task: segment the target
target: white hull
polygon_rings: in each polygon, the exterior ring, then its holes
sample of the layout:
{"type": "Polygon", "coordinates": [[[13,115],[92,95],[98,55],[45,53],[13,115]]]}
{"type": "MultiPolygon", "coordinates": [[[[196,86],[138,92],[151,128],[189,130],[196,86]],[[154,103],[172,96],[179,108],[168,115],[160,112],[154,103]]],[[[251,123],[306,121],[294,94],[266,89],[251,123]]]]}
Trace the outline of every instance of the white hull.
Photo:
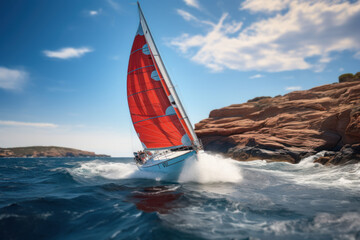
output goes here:
{"type": "Polygon", "coordinates": [[[164,174],[173,179],[179,176],[186,162],[193,161],[197,160],[197,156],[196,151],[192,150],[186,151],[177,151],[155,156],[147,161],[142,165],[137,165],[141,171],[154,172],[164,174]]]}

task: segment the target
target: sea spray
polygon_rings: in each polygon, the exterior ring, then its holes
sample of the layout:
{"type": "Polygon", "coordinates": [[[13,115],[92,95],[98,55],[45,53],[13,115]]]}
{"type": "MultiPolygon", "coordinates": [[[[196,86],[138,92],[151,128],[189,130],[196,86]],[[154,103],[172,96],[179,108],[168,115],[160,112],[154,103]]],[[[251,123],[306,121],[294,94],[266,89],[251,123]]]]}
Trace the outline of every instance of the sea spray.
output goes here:
{"type": "Polygon", "coordinates": [[[357,190],[360,183],[360,163],[340,166],[324,166],[319,163],[314,163],[314,160],[324,155],[326,151],[322,151],[313,155],[312,155],[301,160],[299,164],[293,164],[285,162],[267,162],[258,160],[246,162],[239,162],[239,164],[243,170],[243,177],[247,180],[252,178],[252,175],[257,174],[265,176],[268,178],[271,176],[275,176],[285,182],[292,184],[315,187],[318,188],[345,188],[355,190],[357,190]],[[247,174],[250,169],[251,175],[247,174]]]}
{"type": "Polygon", "coordinates": [[[115,162],[95,160],[89,162],[81,163],[79,167],[72,169],[70,173],[77,177],[82,177],[88,179],[97,177],[101,177],[105,179],[113,180],[126,179],[153,179],[158,181],[162,180],[166,180],[166,176],[162,173],[148,172],[140,171],[139,169],[133,161],[125,163],[121,162],[115,162]]]}
{"type": "Polygon", "coordinates": [[[163,239],[164,237],[182,239],[360,239],[360,164],[352,164],[341,166],[324,166],[316,164],[307,168],[299,164],[259,161],[239,162],[221,158],[211,161],[212,156],[203,156],[196,165],[201,167],[198,172],[200,178],[207,167],[201,164],[211,164],[216,167],[212,174],[215,179],[223,172],[231,174],[224,165],[239,171],[240,183],[224,182],[200,184],[196,182],[177,183],[166,181],[145,180],[131,158],[103,158],[98,160],[81,158],[66,158],[2,159],[0,169],[1,182],[0,187],[0,239],[76,239],[80,236],[86,236],[95,239],[108,239],[112,237],[124,239],[163,239]]]}
{"type": "Polygon", "coordinates": [[[242,177],[240,168],[235,161],[221,156],[216,154],[211,154],[203,152],[199,152],[197,155],[198,159],[194,161],[188,161],[184,167],[179,177],[179,182],[185,182],[208,183],[225,182],[236,183],[241,181],[242,177]]]}
{"type": "Polygon", "coordinates": [[[312,155],[301,160],[299,164],[299,166],[306,167],[312,167],[316,165],[320,165],[318,163],[314,163],[315,160],[319,158],[324,156],[326,152],[327,151],[323,151],[319,152],[314,155],[312,155]]]}
{"type": "MultiPolygon", "coordinates": [[[[222,183],[239,183],[243,180],[250,181],[257,181],[252,177],[256,175],[258,179],[263,179],[265,183],[267,178],[271,186],[271,176],[275,176],[285,182],[316,187],[339,188],[357,189],[360,182],[360,164],[354,164],[342,166],[323,166],[317,163],[313,163],[313,160],[323,155],[323,151],[317,154],[304,159],[298,164],[293,164],[282,162],[267,163],[261,160],[248,162],[239,162],[215,154],[211,154],[202,152],[198,154],[198,159],[189,159],[185,165],[179,177],[175,182],[185,183],[190,182],[203,184],[222,183]]],[[[158,181],[175,181],[162,173],[140,171],[133,161],[128,160],[127,162],[111,161],[107,160],[96,160],[85,162],[80,162],[78,166],[69,170],[70,174],[79,181],[85,181],[89,182],[96,179],[97,182],[99,177],[108,181],[124,179],[150,179],[158,181]]]]}
{"type": "MultiPolygon", "coordinates": [[[[185,165],[179,177],[178,182],[188,182],[205,183],[228,182],[233,183],[240,182],[242,179],[241,171],[236,161],[215,154],[211,154],[200,152],[197,156],[198,159],[189,159],[185,165]]],[[[138,178],[149,179],[153,179],[158,181],[163,180],[173,180],[164,174],[156,172],[152,172],[140,171],[136,165],[132,162],[116,162],[97,160],[87,162],[83,162],[76,168],[70,170],[70,172],[73,176],[88,179],[97,177],[101,177],[105,179],[115,180],[118,179],[134,179],[138,178]]]]}
{"type": "Polygon", "coordinates": [[[85,162],[81,163],[79,167],[72,169],[71,172],[73,175],[80,176],[86,178],[90,178],[98,176],[108,179],[122,179],[131,177],[138,169],[134,164],[115,162],[102,161],[98,160],[92,160],[94,161],[85,162]]]}
{"type": "Polygon", "coordinates": [[[124,163],[120,162],[114,162],[99,160],[95,160],[87,162],[80,162],[79,166],[68,170],[72,176],[73,176],[79,181],[90,181],[95,178],[99,177],[112,180],[121,179],[131,178],[131,177],[138,169],[135,164],[124,163]]]}

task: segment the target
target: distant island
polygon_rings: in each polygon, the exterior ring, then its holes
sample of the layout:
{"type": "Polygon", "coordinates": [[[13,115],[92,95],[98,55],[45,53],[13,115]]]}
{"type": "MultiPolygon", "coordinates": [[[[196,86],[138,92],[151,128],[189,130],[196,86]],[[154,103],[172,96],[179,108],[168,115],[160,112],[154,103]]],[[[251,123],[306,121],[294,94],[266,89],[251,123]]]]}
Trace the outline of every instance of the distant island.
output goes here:
{"type": "Polygon", "coordinates": [[[232,105],[211,111],[208,118],[201,121],[195,125],[195,132],[201,140],[206,150],[224,154],[235,159],[244,161],[262,159],[273,161],[286,161],[292,163],[297,163],[302,159],[308,156],[313,155],[321,151],[325,151],[324,156],[320,157],[315,161],[324,164],[340,164],[360,162],[360,72],[353,74],[344,74],[339,77],[339,82],[316,87],[308,90],[291,92],[282,96],[269,97],[265,96],[252,99],[245,103],[232,105]]]}
{"type": "Polygon", "coordinates": [[[53,146],[31,146],[27,147],[23,147],[5,148],[0,148],[0,158],[9,157],[22,157],[26,158],[39,157],[110,157],[109,155],[101,154],[95,154],[94,152],[78,150],[78,149],[69,148],[53,146]]]}

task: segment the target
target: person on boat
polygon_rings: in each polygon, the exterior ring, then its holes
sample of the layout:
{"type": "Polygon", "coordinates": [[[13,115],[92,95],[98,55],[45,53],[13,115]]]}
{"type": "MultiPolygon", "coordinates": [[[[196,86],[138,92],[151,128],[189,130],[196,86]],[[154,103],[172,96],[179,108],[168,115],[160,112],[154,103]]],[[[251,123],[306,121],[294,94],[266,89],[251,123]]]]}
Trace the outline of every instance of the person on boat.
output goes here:
{"type": "Polygon", "coordinates": [[[134,157],[135,161],[137,164],[141,164],[141,166],[144,162],[142,158],[141,159],[140,151],[136,152],[134,152],[134,157]]]}
{"type": "Polygon", "coordinates": [[[146,162],[146,158],[147,156],[145,151],[138,151],[138,153],[137,153],[140,160],[140,164],[144,164],[146,162]]]}

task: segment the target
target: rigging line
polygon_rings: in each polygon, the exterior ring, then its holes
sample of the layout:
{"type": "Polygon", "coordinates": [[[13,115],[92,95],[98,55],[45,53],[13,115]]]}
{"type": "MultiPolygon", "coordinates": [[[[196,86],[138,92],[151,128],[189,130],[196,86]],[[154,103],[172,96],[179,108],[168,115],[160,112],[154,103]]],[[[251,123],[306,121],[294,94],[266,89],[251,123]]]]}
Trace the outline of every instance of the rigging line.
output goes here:
{"type": "Polygon", "coordinates": [[[130,55],[131,55],[136,52],[140,50],[141,50],[145,49],[142,47],[138,49],[137,49],[130,53],[130,55]]]}
{"type": "MultiPolygon", "coordinates": [[[[154,107],[154,104],[142,104],[141,106],[141,110],[139,107],[138,110],[140,111],[142,111],[138,114],[131,112],[130,111],[131,116],[135,116],[143,119],[135,122],[134,123],[134,124],[139,122],[153,118],[155,118],[163,116],[170,116],[174,114],[172,114],[166,115],[166,111],[160,111],[164,113],[162,115],[156,114],[144,114],[142,110],[148,106],[154,107]]],[[[160,104],[162,103],[155,104],[158,106],[156,111],[154,109],[155,113],[159,111],[158,110],[163,108],[164,107],[160,104]]],[[[138,105],[136,105],[134,106],[138,107],[138,105]]]]}
{"type": "MultiPolygon", "coordinates": [[[[148,45],[149,52],[150,50],[150,55],[154,64],[155,70],[157,71],[158,75],[164,77],[161,79],[165,80],[164,76],[161,72],[159,67],[155,59],[149,44],[145,37],[146,44],[148,45]]],[[[166,92],[165,87],[168,90],[170,95],[172,95],[171,90],[170,92],[169,87],[166,83],[166,81],[161,81],[161,85],[162,85],[166,95],[169,97],[166,92]]],[[[180,118],[176,112],[176,115],[178,119],[179,120],[182,127],[186,134],[187,134],[186,128],[185,127],[186,125],[187,129],[186,122],[184,127],[184,125],[183,124],[180,119],[180,118]]],[[[183,117],[179,108],[178,107],[180,115],[182,117],[183,117]]],[[[175,104],[177,105],[181,105],[181,101],[180,104],[175,104]]],[[[167,74],[166,72],[166,68],[165,70],[165,74],[167,74]]],[[[150,34],[150,30],[148,28],[149,32],[150,34]]],[[[156,44],[155,47],[156,49],[156,44]]],[[[190,130],[189,131],[191,134],[190,130]]],[[[176,92],[175,93],[176,95],[176,92]]]]}
{"type": "MultiPolygon", "coordinates": [[[[165,80],[163,73],[161,72],[157,63],[155,59],[152,51],[145,37],[145,40],[148,45],[149,51],[150,51],[150,55],[154,64],[155,69],[160,77],[161,76],[162,76],[161,80],[165,80]]],[[[181,113],[180,109],[178,108],[180,114],[179,115],[176,113],[177,118],[179,121],[182,128],[185,132],[185,133],[189,135],[186,129],[188,129],[187,125],[186,124],[186,120],[184,120],[185,124],[185,127],[184,125],[181,121],[181,119],[184,119],[184,117],[181,113]]],[[[169,91],[169,94],[172,95],[171,91],[170,91],[169,87],[166,83],[166,81],[160,81],[163,88],[168,99],[169,97],[166,92],[169,91]],[[165,90],[166,88],[167,90],[167,91],[165,90]]],[[[171,87],[174,88],[173,84],[171,84],[171,87]]],[[[178,104],[175,105],[181,105],[181,102],[178,104]]],[[[191,132],[189,129],[189,133],[191,134],[191,132]]],[[[165,72],[166,74],[166,70],[165,68],[165,72]]],[[[185,115],[187,116],[186,113],[185,115]]],[[[156,46],[155,47],[156,49],[156,46]]]]}
{"type": "MultiPolygon", "coordinates": [[[[133,124],[134,124],[148,120],[149,120],[161,117],[172,116],[177,114],[175,113],[176,114],[166,115],[157,116],[145,119],[137,121],[138,122],[133,122],[133,124]]],[[[135,116],[144,118],[146,118],[140,115],[135,114],[130,114],[134,116],[135,115],[135,116]]],[[[162,127],[163,129],[169,131],[167,130],[171,130],[171,128],[162,127]]],[[[171,121],[175,127],[178,131],[176,132],[180,132],[179,130],[173,122],[171,121]]],[[[183,128],[182,130],[184,130],[186,134],[186,132],[183,128]]]]}
{"type": "MultiPolygon", "coordinates": [[[[170,140],[171,138],[172,141],[171,141],[168,141],[172,144],[172,142],[173,141],[179,141],[180,138],[181,140],[181,135],[177,135],[179,136],[179,138],[172,136],[166,136],[167,139],[170,140]]],[[[162,140],[165,138],[157,136],[150,134],[145,133],[141,133],[142,135],[147,136],[152,136],[150,137],[157,139],[162,140]]],[[[144,126],[138,126],[140,127],[148,130],[149,131],[155,132],[158,133],[158,132],[154,130],[144,126]]],[[[141,139],[140,141],[142,142],[141,139]]]]}
{"type": "Polygon", "coordinates": [[[151,67],[155,66],[153,65],[149,65],[147,66],[141,67],[133,70],[129,72],[128,71],[128,75],[131,73],[140,69],[151,67]]]}
{"type": "MultiPolygon", "coordinates": [[[[152,136],[150,137],[155,138],[155,140],[156,141],[156,139],[162,139],[163,139],[163,138],[156,136],[150,134],[142,133],[142,135],[148,136],[152,136]]],[[[170,137],[172,138],[172,140],[176,141],[174,140],[179,140],[174,137],[170,137]]],[[[169,143],[174,144],[172,142],[169,143]]],[[[157,142],[155,142],[155,143],[159,143],[157,142]]],[[[152,129],[147,129],[150,130],[152,129]]],[[[146,128],[145,126],[144,128],[146,128]]]]}
{"type": "Polygon", "coordinates": [[[145,90],[138,92],[136,92],[130,95],[127,96],[130,97],[137,94],[144,93],[149,91],[154,90],[162,89],[162,87],[157,87],[159,88],[154,88],[145,90]]]}
{"type": "MultiPolygon", "coordinates": [[[[160,102],[168,101],[169,101],[167,96],[163,96],[163,97],[158,96],[158,99],[159,103],[156,104],[157,108],[163,108],[163,104],[160,102]]],[[[131,115],[143,118],[143,120],[145,120],[149,118],[149,114],[142,114],[144,113],[137,114],[131,113],[131,115]],[[143,115],[140,115],[141,114],[143,115]]],[[[148,106],[154,107],[154,104],[148,103],[147,104],[143,102],[141,104],[142,109],[147,107],[148,106]]],[[[167,114],[163,114],[161,115],[152,115],[150,118],[153,117],[163,116],[167,114]]],[[[160,91],[163,90],[162,86],[158,88],[152,88],[160,91]]],[[[152,90],[153,89],[148,89],[146,90],[141,92],[146,92],[152,90]]],[[[133,95],[138,93],[135,93],[131,95],[129,95],[129,97],[133,95]]],[[[162,111],[160,112],[166,113],[166,111],[162,111]]],[[[136,107],[138,107],[138,104],[135,104],[136,107]]],[[[171,105],[170,101],[169,103],[169,105],[171,105]]],[[[155,93],[157,92],[156,90],[155,93]]],[[[146,96],[145,94],[144,96],[146,96]]]]}
{"type": "MultiPolygon", "coordinates": [[[[164,127],[160,127],[155,125],[154,126],[158,128],[156,129],[159,130],[155,133],[157,134],[161,134],[167,139],[172,145],[174,140],[170,138],[169,137],[167,132],[166,132],[164,127]]],[[[145,106],[144,105],[144,101],[145,99],[149,100],[146,102],[150,102],[150,100],[148,94],[144,94],[144,100],[139,102],[140,101],[136,101],[136,98],[134,98],[135,102],[137,105],[139,104],[143,106],[143,107],[147,107],[145,106]]],[[[140,83],[145,81],[146,83],[146,79],[137,78],[135,74],[134,81],[140,83]]],[[[153,109],[155,112],[155,105],[154,107],[151,103],[149,106],[148,104],[149,109],[153,109]]],[[[164,99],[167,99],[165,94],[164,99]]],[[[159,123],[156,125],[160,125],[160,122],[156,122],[159,123]]],[[[160,101],[162,98],[157,99],[160,101]]],[[[159,95],[158,97],[160,97],[159,95]]],[[[140,100],[139,98],[138,100],[140,100]]],[[[140,108],[139,110],[141,110],[140,108]]],[[[157,119],[156,121],[158,121],[157,119]]],[[[162,140],[164,140],[163,138],[162,140]]],[[[169,104],[170,106],[170,103],[169,104]]]]}
{"type": "MultiPolygon", "coordinates": [[[[181,141],[182,136],[179,130],[176,126],[177,125],[173,125],[175,128],[166,127],[162,126],[163,129],[167,131],[165,132],[170,134],[162,134],[168,139],[171,144],[173,144],[173,141],[181,141]],[[175,133],[176,137],[175,135],[171,133],[175,133]],[[172,131],[169,130],[171,129],[172,131]],[[171,134],[173,135],[168,135],[171,134]]],[[[158,134],[159,132],[148,127],[139,125],[141,126],[137,126],[145,129],[146,129],[150,132],[154,132],[158,134]]],[[[151,134],[141,133],[146,136],[150,136],[153,138],[163,140],[163,137],[161,137],[155,136],[151,134]]],[[[181,145],[176,145],[177,146],[187,146],[182,143],[181,145]]],[[[158,125],[154,124],[152,125],[154,125],[158,127],[158,125]]],[[[175,145],[172,145],[171,147],[175,147],[175,145]]],[[[184,130],[184,134],[187,134],[184,130]]]]}
{"type": "MultiPolygon", "coordinates": [[[[142,126],[138,126],[147,129],[151,132],[154,132],[158,134],[162,134],[171,144],[173,141],[177,141],[178,142],[182,136],[181,136],[180,132],[183,131],[186,135],[186,131],[184,131],[183,127],[179,128],[179,126],[173,125],[173,127],[171,126],[168,127],[163,126],[159,127],[158,125],[154,124],[158,129],[156,130],[150,129],[146,127],[142,126]],[[177,135],[176,138],[172,136],[169,136],[169,132],[170,128],[171,127],[172,132],[170,133],[174,133],[177,135]]],[[[145,134],[145,136],[152,136],[154,139],[154,136],[149,134],[145,134]]],[[[154,60],[152,59],[153,64],[155,64],[154,60]]],[[[164,138],[158,137],[159,138],[163,140],[164,140],[164,138]]],[[[159,76],[163,76],[161,75],[158,73],[159,76]]],[[[151,53],[151,49],[149,49],[150,51],[151,53]]],[[[183,124],[180,122],[181,125],[180,126],[183,124]]],[[[156,71],[158,71],[157,68],[156,71]]],[[[133,71],[129,72],[130,73],[133,71]]],[[[163,80],[163,77],[162,78],[163,80]]],[[[166,95],[167,97],[167,94],[166,95]]],[[[178,117],[177,118],[178,120],[178,117]]]]}
{"type": "MultiPolygon", "coordinates": [[[[150,144],[155,144],[155,147],[153,146],[149,148],[170,148],[176,146],[185,146],[180,141],[172,142],[174,141],[163,142],[159,142],[156,138],[152,138],[151,140],[144,141],[140,141],[143,142],[147,147],[150,144]],[[159,147],[156,147],[157,146],[159,147]]],[[[144,134],[144,135],[149,136],[148,134],[144,134]]]]}
{"type": "MultiPolygon", "coordinates": [[[[138,6],[140,21],[140,25],[144,33],[145,40],[148,45],[147,45],[150,52],[150,55],[155,65],[156,70],[166,79],[164,85],[168,87],[167,85],[173,85],[162,60],[153,38],[150,30],[147,24],[146,20],[138,2],[138,6]],[[162,73],[161,69],[164,71],[162,73]],[[154,48],[152,51],[152,47],[154,48]]],[[[188,133],[189,137],[192,138],[196,146],[198,141],[199,141],[195,132],[188,118],[187,118],[182,122],[181,120],[180,122],[182,126],[186,133],[188,133]]],[[[188,116],[179,98],[175,89],[172,89],[172,91],[169,90],[170,94],[173,95],[174,100],[178,106],[179,114],[181,117],[188,116]]]]}
{"type": "MultiPolygon", "coordinates": [[[[166,130],[166,133],[175,133],[173,132],[180,133],[177,135],[181,136],[180,132],[176,125],[171,121],[166,121],[172,123],[172,126],[174,127],[167,127],[163,125],[157,124],[154,122],[150,125],[154,125],[160,129],[160,125],[162,129],[166,130]],[[172,130],[175,128],[176,131],[172,130]]],[[[143,125],[137,125],[137,127],[141,127],[146,128],[153,132],[158,133],[157,131],[147,127],[143,125]]],[[[172,116],[171,114],[170,116],[172,116]]]]}
{"type": "MultiPolygon", "coordinates": [[[[177,125],[172,125],[175,127],[176,131],[172,130],[174,131],[168,131],[172,129],[169,127],[161,127],[165,130],[167,130],[166,133],[179,133],[175,135],[178,135],[180,139],[182,136],[180,132],[178,131],[179,129],[175,126],[177,125]]],[[[155,130],[145,126],[140,125],[136,126],[139,127],[144,128],[150,131],[155,133],[159,133],[159,132],[155,130]]],[[[177,140],[179,139],[175,136],[167,136],[167,138],[172,138],[173,140],[177,140]]],[[[146,133],[144,134],[150,136],[155,137],[160,139],[164,139],[163,138],[154,136],[155,135],[146,134],[146,133]]],[[[159,128],[158,125],[154,124],[151,125],[154,125],[159,128]]],[[[164,133],[163,135],[165,135],[164,133]]],[[[185,133],[186,135],[186,132],[185,133]]]]}
{"type": "Polygon", "coordinates": [[[173,114],[167,115],[165,115],[157,116],[141,120],[138,121],[133,123],[134,124],[135,124],[146,121],[159,118],[169,116],[176,115],[176,113],[173,114]]]}

